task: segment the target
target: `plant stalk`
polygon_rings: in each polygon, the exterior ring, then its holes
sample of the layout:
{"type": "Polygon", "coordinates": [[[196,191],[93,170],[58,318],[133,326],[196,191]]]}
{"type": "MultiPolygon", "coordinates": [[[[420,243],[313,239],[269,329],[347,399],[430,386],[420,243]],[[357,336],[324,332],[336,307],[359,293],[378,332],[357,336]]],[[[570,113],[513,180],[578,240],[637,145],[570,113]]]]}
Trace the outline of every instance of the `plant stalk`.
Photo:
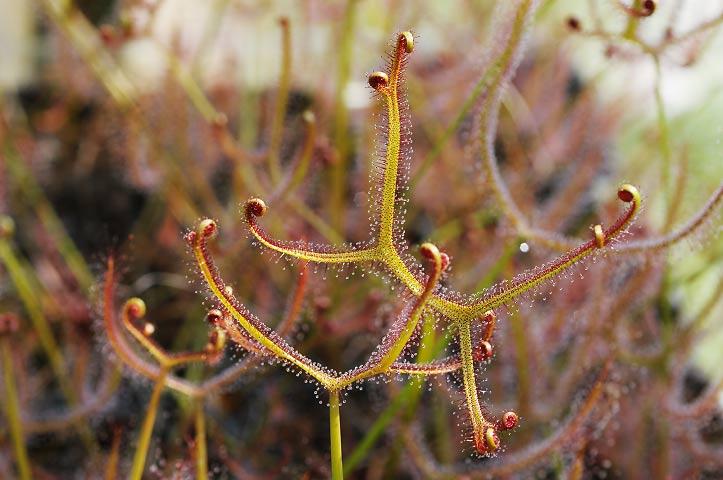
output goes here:
{"type": "Polygon", "coordinates": [[[158,409],[159,402],[161,394],[165,386],[165,380],[168,374],[168,368],[163,368],[160,373],[154,387],[148,407],[146,415],[143,422],[134,457],[130,475],[128,476],[132,480],[141,480],[143,474],[150,441],[158,409]]]}
{"type": "Polygon", "coordinates": [[[29,480],[32,478],[29,460],[25,446],[20,416],[12,357],[10,346],[6,338],[0,338],[0,345],[5,393],[3,401],[6,415],[16,459],[19,477],[22,480],[29,480]]]}
{"type": "Polygon", "coordinates": [[[343,480],[342,448],[341,429],[339,406],[339,390],[333,390],[329,392],[330,399],[329,402],[330,424],[330,440],[331,462],[332,480],[343,480]]]}
{"type": "Polygon", "coordinates": [[[199,399],[197,402],[195,416],[195,445],[196,467],[196,480],[208,480],[207,450],[206,443],[206,428],[203,399],[199,399]]]}

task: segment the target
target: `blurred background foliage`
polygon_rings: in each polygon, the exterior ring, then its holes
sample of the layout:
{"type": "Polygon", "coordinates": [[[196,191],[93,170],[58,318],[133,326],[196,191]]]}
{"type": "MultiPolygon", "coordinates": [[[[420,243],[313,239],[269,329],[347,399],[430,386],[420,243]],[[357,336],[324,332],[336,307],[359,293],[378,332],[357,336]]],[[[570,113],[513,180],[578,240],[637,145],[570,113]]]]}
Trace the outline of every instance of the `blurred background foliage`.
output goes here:
{"type": "MultiPolygon", "coordinates": [[[[276,186],[264,163],[276,147],[284,171],[293,171],[306,137],[305,111],[314,112],[317,128],[309,172],[274,207],[267,227],[278,237],[339,243],[367,238],[368,176],[380,110],[365,77],[381,66],[395,32],[411,28],[417,42],[407,78],[415,145],[407,219],[407,240],[413,244],[432,239],[454,257],[450,286],[473,292],[554,257],[550,249],[517,235],[503,217],[479,174],[470,115],[459,115],[478,78],[500,47],[493,42],[505,27],[494,22],[495,1],[351,1],[135,0],[114,1],[0,0],[0,102],[1,122],[0,212],[13,219],[15,232],[5,231],[0,307],[21,319],[11,353],[34,478],[92,478],[127,471],[131,455],[117,445],[133,446],[150,390],[149,381],[126,367],[122,377],[102,319],[102,276],[111,255],[122,265],[117,301],[138,295],[147,302],[158,340],[169,351],[199,350],[207,342],[206,303],[182,235],[205,216],[216,218],[222,230],[216,255],[239,297],[270,325],[281,323],[297,280],[296,265],[251,247],[238,208],[249,196],[269,196],[276,186]],[[291,59],[288,100],[278,115],[285,52],[291,59]],[[289,19],[291,48],[284,52],[279,17],[289,19]]],[[[640,7],[642,2],[549,0],[541,2],[514,85],[505,97],[498,137],[500,162],[513,195],[534,224],[584,239],[597,218],[610,219],[612,191],[623,181],[638,185],[646,208],[630,235],[634,238],[664,233],[696,214],[723,180],[723,75],[720,1],[659,1],[652,16],[634,20],[634,38],[654,44],[707,23],[710,27],[660,52],[658,64],[628,36],[632,17],[623,7],[640,7]]],[[[652,323],[663,338],[667,320],[680,328],[705,311],[703,331],[684,360],[685,380],[716,386],[723,378],[723,304],[720,299],[723,263],[719,212],[694,234],[665,252],[595,263],[581,281],[532,297],[519,315],[566,326],[549,343],[563,365],[547,366],[544,354],[530,361],[528,374],[555,377],[578,367],[565,362],[565,347],[598,303],[623,297],[625,290],[595,291],[596,278],[649,275],[626,310],[620,307],[621,322],[652,323]]],[[[306,384],[278,369],[255,367],[209,400],[209,471],[219,478],[319,478],[327,475],[326,415],[306,384]]],[[[456,390],[455,378],[423,390],[423,406],[396,400],[407,379],[349,393],[345,449],[358,465],[349,478],[400,478],[430,474],[401,460],[415,450],[400,440],[411,413],[423,409],[421,425],[440,463],[467,461],[463,413],[441,400],[438,390],[456,390]]],[[[300,349],[336,369],[349,368],[368,352],[400,305],[386,282],[351,270],[316,270],[294,336],[300,349]]],[[[163,397],[152,446],[149,478],[194,476],[194,402],[176,391],[163,397]]],[[[520,401],[519,348],[513,322],[501,328],[497,357],[489,367],[491,404],[520,401]]],[[[589,472],[628,478],[655,463],[644,454],[639,464],[614,449],[616,439],[584,456],[589,472]]],[[[247,354],[230,348],[218,365],[190,364],[178,376],[196,382],[233,365],[247,354]]],[[[12,449],[10,421],[0,424],[0,476],[22,475],[12,449]]],[[[534,449],[557,424],[537,419],[537,426],[509,440],[512,452],[534,449]]],[[[564,455],[533,471],[540,475],[573,475],[575,462],[564,455]]],[[[621,366],[618,383],[632,391],[644,382],[621,366]]],[[[642,404],[673,387],[663,381],[662,390],[638,388],[642,404]]],[[[549,405],[558,421],[575,401],[549,405]]],[[[675,358],[665,359],[662,378],[675,377],[675,358]]],[[[663,443],[665,429],[650,428],[652,441],[663,443]]],[[[648,333],[630,333],[643,344],[648,333]]]]}

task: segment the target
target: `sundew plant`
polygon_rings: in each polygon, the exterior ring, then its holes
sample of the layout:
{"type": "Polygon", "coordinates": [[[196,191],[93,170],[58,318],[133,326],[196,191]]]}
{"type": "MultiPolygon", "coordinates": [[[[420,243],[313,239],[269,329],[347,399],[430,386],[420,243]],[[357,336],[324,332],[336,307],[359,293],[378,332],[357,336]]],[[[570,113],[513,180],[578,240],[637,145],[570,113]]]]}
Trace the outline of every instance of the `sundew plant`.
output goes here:
{"type": "Polygon", "coordinates": [[[0,471],[2,478],[260,479],[271,478],[716,478],[723,475],[720,360],[723,274],[720,70],[715,69],[723,9],[699,2],[616,1],[390,2],[375,0],[312,2],[39,1],[13,4],[15,23],[2,23],[10,44],[0,112],[0,267],[0,355],[1,367],[0,471]]]}

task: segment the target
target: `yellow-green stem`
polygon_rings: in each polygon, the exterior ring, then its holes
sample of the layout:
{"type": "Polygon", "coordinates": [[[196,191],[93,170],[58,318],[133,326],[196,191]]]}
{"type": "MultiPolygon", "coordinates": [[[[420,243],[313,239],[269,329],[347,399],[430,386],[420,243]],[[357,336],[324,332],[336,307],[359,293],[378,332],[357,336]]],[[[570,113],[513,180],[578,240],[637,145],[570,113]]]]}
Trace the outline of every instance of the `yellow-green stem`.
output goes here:
{"type": "MultiPolygon", "coordinates": [[[[628,20],[626,24],[625,29],[623,33],[623,38],[631,40],[637,40],[637,28],[640,20],[637,16],[633,15],[628,15],[628,20]]],[[[631,9],[636,10],[640,10],[642,6],[642,0],[633,0],[631,7],[631,9]]]]}
{"type": "Polygon", "coordinates": [[[206,427],[203,403],[203,399],[199,399],[197,402],[195,414],[195,445],[196,467],[196,480],[208,480],[207,450],[206,443],[206,427]]]}
{"type": "Polygon", "coordinates": [[[165,385],[165,380],[168,374],[168,369],[162,369],[156,381],[147,409],[146,415],[143,422],[137,444],[129,477],[132,480],[140,480],[143,474],[148,451],[159,404],[160,397],[165,385]]]}
{"type": "Polygon", "coordinates": [[[331,390],[329,393],[330,399],[329,403],[330,423],[330,444],[331,460],[332,480],[343,480],[342,446],[340,414],[339,409],[339,390],[331,390]]]}
{"type": "Polygon", "coordinates": [[[0,338],[0,345],[4,384],[4,397],[3,402],[11,437],[17,465],[20,480],[29,480],[31,477],[30,465],[25,446],[20,415],[11,349],[6,338],[0,338]]]}
{"type": "Polygon", "coordinates": [[[481,435],[488,423],[482,414],[481,406],[479,402],[478,394],[475,375],[475,363],[473,357],[473,351],[471,333],[471,327],[469,322],[459,322],[458,326],[459,336],[459,345],[461,354],[463,374],[463,381],[465,390],[466,402],[475,435],[481,435]]]}

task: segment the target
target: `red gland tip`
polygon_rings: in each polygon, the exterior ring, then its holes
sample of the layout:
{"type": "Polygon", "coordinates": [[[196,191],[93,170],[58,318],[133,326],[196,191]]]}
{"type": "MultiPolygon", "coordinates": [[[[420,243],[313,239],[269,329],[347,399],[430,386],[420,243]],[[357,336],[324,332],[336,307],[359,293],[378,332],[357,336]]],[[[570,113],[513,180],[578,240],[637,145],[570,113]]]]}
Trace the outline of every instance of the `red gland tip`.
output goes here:
{"type": "Polygon", "coordinates": [[[618,198],[622,201],[626,203],[631,203],[637,198],[639,198],[639,193],[636,187],[630,184],[622,184],[618,191],[618,198]]]}
{"type": "Polygon", "coordinates": [[[578,32],[581,31],[581,24],[578,18],[577,18],[573,16],[569,16],[566,21],[567,25],[570,30],[578,32]]]}
{"type": "Polygon", "coordinates": [[[407,31],[404,31],[399,34],[398,40],[399,44],[403,47],[406,53],[411,53],[414,48],[414,38],[411,32],[407,31]]]}
{"type": "Polygon", "coordinates": [[[653,14],[656,8],[656,3],[652,0],[647,0],[645,1],[644,1],[642,6],[644,14],[648,16],[653,14]]]}
{"type": "Polygon", "coordinates": [[[127,313],[130,317],[134,319],[138,319],[144,317],[146,313],[146,306],[144,301],[139,298],[135,297],[128,300],[125,305],[125,309],[127,313]]]}
{"type": "Polygon", "coordinates": [[[215,326],[219,324],[221,320],[222,316],[222,312],[218,309],[212,309],[207,312],[206,319],[206,321],[210,324],[215,326]]]}
{"type": "Polygon", "coordinates": [[[517,414],[513,411],[509,411],[504,413],[501,420],[500,425],[502,429],[508,430],[516,428],[519,424],[519,418],[517,414]]]}
{"type": "Polygon", "coordinates": [[[490,342],[483,340],[478,345],[475,349],[473,353],[473,358],[479,362],[484,361],[492,357],[493,353],[493,348],[490,342]]]}
{"type": "Polygon", "coordinates": [[[446,270],[449,266],[451,261],[449,256],[446,252],[441,252],[441,263],[442,271],[446,270]]]}
{"type": "Polygon", "coordinates": [[[387,87],[389,83],[389,79],[387,74],[381,71],[377,71],[369,75],[368,80],[368,84],[375,90],[380,90],[387,87]]]}
{"type": "Polygon", "coordinates": [[[184,237],[184,239],[187,243],[189,246],[193,247],[195,244],[197,237],[197,233],[194,231],[189,231],[184,237]]]}
{"type": "Polygon", "coordinates": [[[251,214],[257,217],[261,217],[266,213],[267,207],[264,201],[258,198],[254,198],[247,201],[246,206],[246,211],[251,214]]]}
{"type": "Polygon", "coordinates": [[[198,230],[200,234],[204,237],[208,238],[212,238],[217,232],[217,225],[215,221],[211,219],[205,219],[200,222],[198,230]]]}

